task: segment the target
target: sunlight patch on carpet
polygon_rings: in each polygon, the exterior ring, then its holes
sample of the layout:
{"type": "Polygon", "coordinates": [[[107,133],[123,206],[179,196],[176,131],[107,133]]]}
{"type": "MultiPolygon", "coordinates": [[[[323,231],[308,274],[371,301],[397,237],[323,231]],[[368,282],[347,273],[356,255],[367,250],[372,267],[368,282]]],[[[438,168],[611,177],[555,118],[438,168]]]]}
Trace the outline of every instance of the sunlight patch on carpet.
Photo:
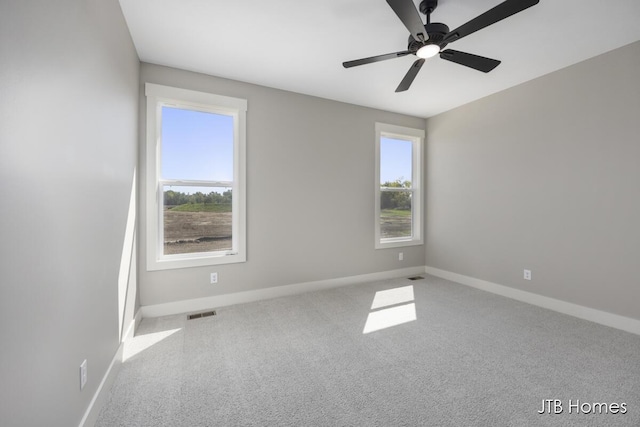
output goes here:
{"type": "Polygon", "coordinates": [[[183,328],[174,329],[141,335],[136,336],[126,343],[123,350],[123,362],[153,346],[182,329],[183,328]]]}
{"type": "Polygon", "coordinates": [[[414,298],[414,294],[413,285],[410,285],[376,292],[372,303],[371,310],[389,307],[377,311],[373,311],[369,314],[362,333],[364,334],[388,328],[413,321],[417,320],[415,307],[414,298]],[[412,303],[404,304],[408,302],[412,303]]]}
{"type": "Polygon", "coordinates": [[[371,308],[371,310],[407,302],[412,302],[414,299],[413,285],[401,287],[376,292],[371,308]]]}
{"type": "Polygon", "coordinates": [[[416,312],[414,302],[409,304],[389,308],[373,312],[369,314],[363,332],[365,334],[417,320],[416,319],[416,312]]]}

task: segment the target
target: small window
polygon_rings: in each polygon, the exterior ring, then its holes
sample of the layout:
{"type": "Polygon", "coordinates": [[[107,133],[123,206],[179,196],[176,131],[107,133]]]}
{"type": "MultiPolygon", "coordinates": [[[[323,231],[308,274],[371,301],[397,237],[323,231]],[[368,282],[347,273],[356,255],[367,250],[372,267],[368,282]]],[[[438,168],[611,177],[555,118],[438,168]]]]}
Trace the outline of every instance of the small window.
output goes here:
{"type": "Polygon", "coordinates": [[[375,248],[397,247],[423,244],[422,227],[422,148],[424,136],[423,130],[376,123],[376,166],[375,189],[375,248]]]}
{"type": "Polygon", "coordinates": [[[146,87],[147,109],[147,270],[156,270],[220,264],[245,261],[245,132],[246,100],[156,85],[147,83],[146,87]]]}

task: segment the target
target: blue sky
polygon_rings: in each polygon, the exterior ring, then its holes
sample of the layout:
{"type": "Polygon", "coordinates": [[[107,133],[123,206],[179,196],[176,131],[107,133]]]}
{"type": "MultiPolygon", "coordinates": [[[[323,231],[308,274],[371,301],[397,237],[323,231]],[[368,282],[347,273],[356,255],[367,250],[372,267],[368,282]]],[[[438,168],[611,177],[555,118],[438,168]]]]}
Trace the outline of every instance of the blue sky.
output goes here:
{"type": "MultiPolygon", "coordinates": [[[[163,179],[209,180],[233,181],[233,120],[231,116],[174,108],[164,106],[162,110],[162,146],[161,175],[163,179]]],[[[400,179],[411,180],[411,153],[412,145],[410,141],[381,138],[381,183],[400,179]]],[[[206,193],[211,192],[212,188],[192,187],[173,187],[174,191],[191,192],[201,191],[206,193]]],[[[215,191],[222,192],[224,189],[212,189],[215,191]]]]}
{"type": "Polygon", "coordinates": [[[380,147],[381,156],[380,177],[381,184],[388,181],[391,182],[399,179],[411,181],[412,175],[412,142],[410,141],[382,137],[380,147]]]}
{"type": "Polygon", "coordinates": [[[233,117],[224,115],[167,107],[163,107],[162,116],[162,159],[161,176],[165,179],[179,179],[233,181],[233,117]]]}

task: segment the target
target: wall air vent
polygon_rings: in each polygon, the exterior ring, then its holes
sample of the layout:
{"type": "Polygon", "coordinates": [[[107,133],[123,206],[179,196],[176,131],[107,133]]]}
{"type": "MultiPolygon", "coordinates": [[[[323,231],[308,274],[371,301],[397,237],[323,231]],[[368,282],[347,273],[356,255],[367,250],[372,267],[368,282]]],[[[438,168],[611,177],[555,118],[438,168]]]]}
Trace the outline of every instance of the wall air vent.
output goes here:
{"type": "Polygon", "coordinates": [[[206,311],[208,312],[204,312],[192,314],[188,315],[188,320],[191,320],[205,317],[214,316],[216,315],[216,311],[206,311]]]}

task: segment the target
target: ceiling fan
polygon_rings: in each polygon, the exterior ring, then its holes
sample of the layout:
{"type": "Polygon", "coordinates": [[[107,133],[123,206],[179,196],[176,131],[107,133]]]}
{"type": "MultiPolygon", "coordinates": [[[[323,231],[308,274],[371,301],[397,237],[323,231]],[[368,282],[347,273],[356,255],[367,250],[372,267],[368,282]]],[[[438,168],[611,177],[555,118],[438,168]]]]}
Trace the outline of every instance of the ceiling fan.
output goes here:
{"type": "Polygon", "coordinates": [[[452,31],[444,23],[431,23],[430,16],[438,4],[438,0],[424,0],[419,4],[420,12],[426,15],[426,24],[424,24],[412,0],[386,0],[410,33],[407,50],[350,61],[343,62],[343,66],[347,68],[405,56],[411,54],[418,57],[404,77],[395,92],[400,92],[408,90],[426,59],[439,54],[440,58],[487,73],[499,65],[501,61],[450,49],[442,50],[449,44],[539,3],[539,0],[507,0],[452,31]]]}

